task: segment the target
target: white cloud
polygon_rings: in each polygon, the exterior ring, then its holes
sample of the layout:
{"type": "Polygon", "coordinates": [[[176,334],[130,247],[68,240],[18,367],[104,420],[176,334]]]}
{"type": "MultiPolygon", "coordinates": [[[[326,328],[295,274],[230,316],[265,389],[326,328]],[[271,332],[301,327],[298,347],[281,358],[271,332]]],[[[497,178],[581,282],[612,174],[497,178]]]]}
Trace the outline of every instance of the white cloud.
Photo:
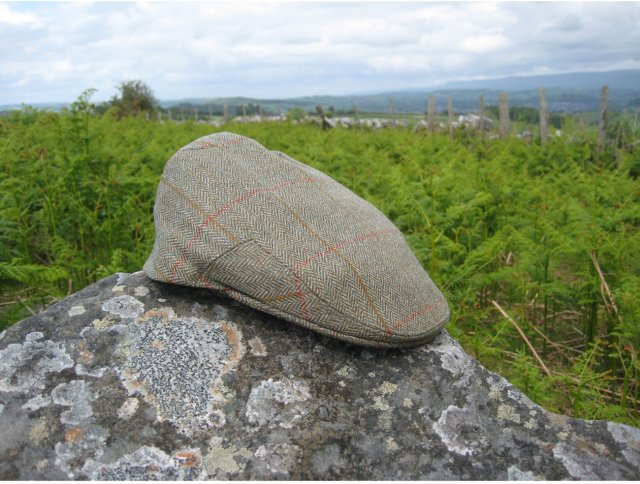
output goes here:
{"type": "Polygon", "coordinates": [[[485,54],[501,50],[509,46],[510,42],[507,38],[500,34],[489,34],[485,35],[477,35],[463,38],[460,44],[463,51],[465,52],[485,54]]]}
{"type": "Polygon", "coordinates": [[[188,2],[100,3],[69,2],[65,3],[0,3],[0,104],[17,102],[70,101],[89,86],[99,88],[98,99],[109,99],[119,81],[137,77],[149,83],[159,98],[240,95],[274,97],[357,92],[428,85],[455,78],[494,77],[534,72],[562,72],[636,66],[640,61],[640,3],[378,3],[278,3],[266,2],[192,3],[188,2]]]}
{"type": "Polygon", "coordinates": [[[9,5],[4,3],[0,3],[0,27],[3,23],[15,26],[25,25],[34,26],[38,26],[39,22],[37,18],[33,15],[21,12],[17,10],[12,9],[9,5]]]}

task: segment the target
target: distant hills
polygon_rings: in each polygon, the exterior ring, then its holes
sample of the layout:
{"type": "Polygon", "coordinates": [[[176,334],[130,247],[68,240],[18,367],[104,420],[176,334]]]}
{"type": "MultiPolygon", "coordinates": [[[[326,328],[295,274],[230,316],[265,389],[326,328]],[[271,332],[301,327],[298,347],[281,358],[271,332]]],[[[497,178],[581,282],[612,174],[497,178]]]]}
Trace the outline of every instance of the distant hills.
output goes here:
{"type": "Polygon", "coordinates": [[[496,79],[456,81],[443,84],[436,89],[482,89],[516,91],[537,89],[541,87],[548,89],[559,89],[590,90],[599,89],[606,84],[613,90],[640,90],[640,70],[616,70],[618,71],[572,73],[528,76],[515,76],[496,79]]]}
{"type": "MultiPolygon", "coordinates": [[[[227,102],[230,115],[241,114],[243,105],[248,115],[260,110],[267,113],[285,112],[293,108],[300,108],[306,111],[314,111],[316,106],[320,105],[327,109],[332,106],[336,112],[350,112],[355,107],[358,112],[372,112],[381,113],[389,111],[390,97],[394,98],[395,108],[398,113],[421,113],[426,111],[428,96],[435,96],[437,110],[446,110],[448,96],[452,97],[455,112],[469,112],[477,109],[479,96],[484,95],[486,105],[497,105],[500,91],[508,92],[511,106],[537,107],[539,103],[538,89],[544,86],[550,111],[561,112],[573,112],[596,111],[599,107],[601,87],[605,84],[609,86],[609,108],[613,111],[640,109],[640,70],[619,70],[606,72],[590,72],[528,76],[518,76],[495,79],[452,81],[434,87],[406,89],[370,94],[359,94],[339,96],[309,96],[285,99],[261,99],[244,97],[210,98],[194,98],[178,100],[160,100],[160,106],[166,109],[188,111],[198,110],[202,114],[210,112],[218,115],[222,114],[223,106],[227,102]]],[[[57,110],[65,105],[61,103],[36,104],[36,108],[57,110]]],[[[0,111],[20,108],[20,104],[0,106],[0,111]]]]}
{"type": "Polygon", "coordinates": [[[611,110],[640,109],[640,70],[621,70],[617,71],[510,77],[486,80],[455,81],[425,89],[408,89],[371,94],[358,94],[342,96],[310,96],[286,99],[260,99],[240,97],[164,101],[160,104],[166,108],[192,109],[196,107],[208,109],[210,105],[214,112],[221,112],[223,104],[227,102],[231,113],[239,113],[242,106],[259,106],[266,112],[285,112],[293,108],[301,108],[306,111],[313,111],[318,104],[326,108],[333,106],[336,111],[350,111],[355,107],[360,112],[389,112],[390,98],[394,98],[395,108],[398,113],[420,113],[426,111],[428,95],[436,97],[436,109],[446,110],[448,96],[452,97],[455,112],[469,112],[477,109],[479,95],[485,96],[485,105],[497,105],[500,92],[505,91],[509,93],[511,106],[539,107],[538,88],[545,87],[549,110],[559,112],[574,112],[595,111],[599,109],[601,88],[605,84],[609,86],[609,106],[611,110]]]}

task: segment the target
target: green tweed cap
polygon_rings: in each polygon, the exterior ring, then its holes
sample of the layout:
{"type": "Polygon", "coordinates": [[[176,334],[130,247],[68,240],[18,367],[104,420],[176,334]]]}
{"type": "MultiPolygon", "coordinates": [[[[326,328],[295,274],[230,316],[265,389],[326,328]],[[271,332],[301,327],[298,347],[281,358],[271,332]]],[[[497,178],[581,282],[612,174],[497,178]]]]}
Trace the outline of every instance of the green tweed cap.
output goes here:
{"type": "Polygon", "coordinates": [[[218,133],[201,138],[180,149],[167,163],[159,185],[154,210],[156,237],[152,252],[143,269],[152,280],[215,290],[250,306],[333,338],[374,347],[407,347],[427,342],[449,319],[449,310],[445,299],[411,251],[400,232],[380,211],[328,176],[280,152],[270,151],[252,139],[230,133],[218,133]]]}

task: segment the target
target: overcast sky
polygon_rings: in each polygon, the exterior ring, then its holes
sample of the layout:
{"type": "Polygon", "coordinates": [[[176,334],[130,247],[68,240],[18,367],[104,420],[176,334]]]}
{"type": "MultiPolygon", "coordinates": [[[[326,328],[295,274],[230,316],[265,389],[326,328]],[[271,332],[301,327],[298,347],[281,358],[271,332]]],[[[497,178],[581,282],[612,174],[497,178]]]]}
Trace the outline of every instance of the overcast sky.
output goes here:
{"type": "Polygon", "coordinates": [[[344,94],[430,86],[450,80],[516,75],[640,68],[640,2],[606,3],[416,3],[245,2],[236,0],[232,3],[143,2],[101,3],[0,3],[0,104],[72,101],[87,87],[98,88],[95,100],[106,100],[114,94],[117,82],[138,78],[148,83],[160,100],[196,97],[249,96],[271,98],[319,94],[344,94]]]}

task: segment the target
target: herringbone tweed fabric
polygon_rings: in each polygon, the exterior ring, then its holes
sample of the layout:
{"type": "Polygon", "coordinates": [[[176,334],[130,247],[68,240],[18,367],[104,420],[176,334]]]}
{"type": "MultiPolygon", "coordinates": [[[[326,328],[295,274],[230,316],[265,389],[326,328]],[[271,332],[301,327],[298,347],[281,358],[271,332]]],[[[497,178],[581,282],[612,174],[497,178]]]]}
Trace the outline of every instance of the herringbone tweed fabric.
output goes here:
{"type": "Polygon", "coordinates": [[[156,238],[152,252],[143,269],[151,279],[177,284],[214,289],[248,305],[331,337],[374,347],[399,347],[416,345],[427,341],[447,322],[449,315],[447,303],[409,248],[399,230],[377,209],[328,176],[281,153],[270,151],[251,139],[230,133],[220,133],[201,138],[182,148],[167,163],[158,189],[154,212],[156,238]]]}

